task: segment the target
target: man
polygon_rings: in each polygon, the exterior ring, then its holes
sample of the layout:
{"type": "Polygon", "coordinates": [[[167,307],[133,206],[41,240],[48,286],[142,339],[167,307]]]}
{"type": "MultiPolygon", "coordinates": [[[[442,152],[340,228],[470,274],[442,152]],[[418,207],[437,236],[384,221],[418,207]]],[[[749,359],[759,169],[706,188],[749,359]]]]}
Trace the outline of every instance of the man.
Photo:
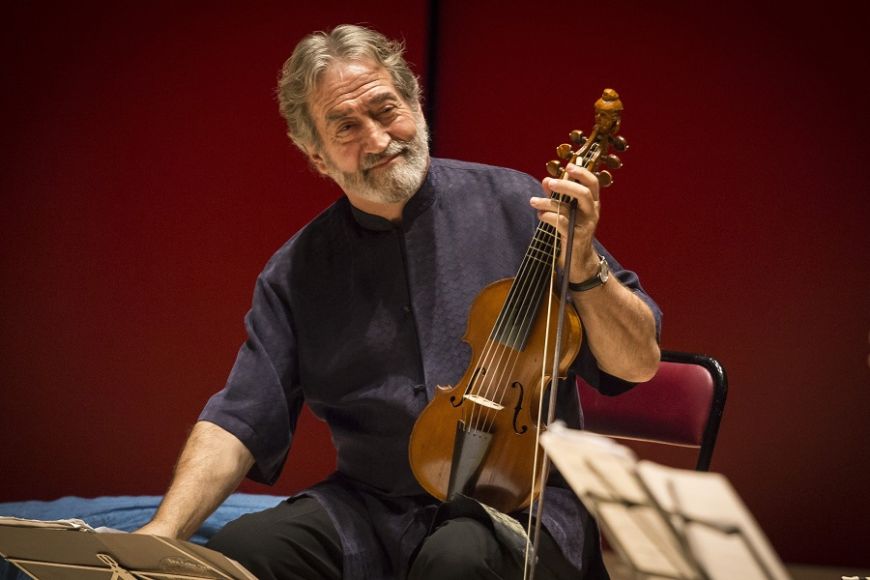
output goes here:
{"type": "MultiPolygon", "coordinates": [[[[514,275],[539,219],[566,232],[567,222],[555,201],[539,196],[540,183],[515,171],[430,158],[417,81],[402,57],[402,46],[369,29],[343,25],[328,33],[316,33],[301,41],[285,64],[279,86],[279,101],[292,139],[318,172],[333,179],[346,195],[301,230],[273,256],[258,279],[251,311],[246,316],[247,337],[224,389],[210,399],[183,450],[172,484],[153,521],[140,531],[181,538],[189,536],[246,475],[272,484],[281,472],[302,401],[329,424],[339,456],[336,474],[275,508],[232,522],[208,544],[236,559],[261,578],[511,578],[523,575],[513,549],[505,543],[505,526],[494,519],[465,515],[432,524],[439,504],[415,482],[408,463],[408,440],[414,421],[433,395],[435,385],[456,382],[469,362],[462,340],[471,299],[489,282],[514,275]]],[[[574,181],[546,179],[543,188],[576,198],[579,206],[569,281],[589,289],[572,293],[586,336],[575,369],[596,387],[616,393],[652,376],[658,363],[658,308],[642,291],[634,274],[623,269],[593,238],[599,214],[598,182],[590,172],[573,166],[567,170],[574,181]],[[614,274],[607,282],[607,262],[614,274]]],[[[577,578],[581,569],[591,577],[603,576],[594,523],[569,489],[548,488],[538,578],[577,578]]],[[[560,398],[560,415],[576,425],[581,422],[575,389],[560,398]]]]}

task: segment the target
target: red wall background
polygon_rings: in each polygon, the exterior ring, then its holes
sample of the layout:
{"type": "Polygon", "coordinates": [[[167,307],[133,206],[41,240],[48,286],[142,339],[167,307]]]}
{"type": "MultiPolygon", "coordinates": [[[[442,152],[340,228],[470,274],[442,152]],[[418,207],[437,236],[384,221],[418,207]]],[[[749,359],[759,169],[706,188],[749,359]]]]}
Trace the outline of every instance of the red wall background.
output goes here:
{"type": "MultiPolygon", "coordinates": [[[[502,2],[443,0],[438,11],[435,153],[518,168],[537,175],[572,128],[590,129],[592,104],[606,85],[618,89],[625,103],[623,133],[632,145],[606,194],[599,236],[621,261],[638,272],[665,312],[663,347],[711,353],[728,369],[731,389],[713,467],[729,477],[786,561],[866,567],[868,506],[870,278],[866,157],[867,111],[865,16],[846,2],[836,0],[813,12],[731,1],[726,7],[683,2],[653,7],[641,2],[601,7],[557,0],[537,9],[502,2]]],[[[276,72],[302,34],[344,22],[364,22],[407,41],[409,58],[423,75],[432,16],[418,0],[404,3],[327,3],[294,9],[283,3],[216,8],[210,3],[52,8],[22,1],[2,9],[3,61],[0,262],[4,276],[0,319],[0,500],[49,499],[65,495],[158,494],[165,489],[176,454],[206,398],[222,385],[243,337],[242,322],[255,276],[276,247],[340,193],[312,174],[286,139],[273,97],[276,72]]],[[[322,477],[334,466],[327,431],[307,414],[282,480],[274,489],[245,483],[247,491],[287,494],[322,477]]],[[[685,456],[644,450],[656,459],[686,463],[685,456]]]]}

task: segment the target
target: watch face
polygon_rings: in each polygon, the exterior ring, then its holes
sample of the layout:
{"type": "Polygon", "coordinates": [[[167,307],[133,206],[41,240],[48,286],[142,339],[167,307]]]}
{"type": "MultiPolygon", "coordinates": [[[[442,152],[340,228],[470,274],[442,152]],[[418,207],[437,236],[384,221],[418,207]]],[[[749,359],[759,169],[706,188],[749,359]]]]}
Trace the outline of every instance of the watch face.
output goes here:
{"type": "Polygon", "coordinates": [[[600,280],[603,285],[609,278],[610,272],[608,263],[605,258],[602,257],[599,275],[600,280]]]}

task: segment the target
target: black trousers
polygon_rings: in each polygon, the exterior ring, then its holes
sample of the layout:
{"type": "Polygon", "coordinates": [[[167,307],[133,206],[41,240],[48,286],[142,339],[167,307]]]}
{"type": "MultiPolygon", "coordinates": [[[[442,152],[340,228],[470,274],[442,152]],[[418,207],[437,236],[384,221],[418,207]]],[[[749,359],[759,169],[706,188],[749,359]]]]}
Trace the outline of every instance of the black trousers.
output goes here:
{"type": "MultiPolygon", "coordinates": [[[[227,525],[211,539],[207,546],[223,553],[239,562],[261,580],[277,579],[336,580],[342,578],[342,551],[340,539],[327,513],[315,499],[303,497],[290,502],[286,501],[271,509],[243,516],[227,525]]],[[[423,541],[408,574],[408,580],[443,579],[522,579],[522,566],[513,563],[489,529],[481,523],[471,518],[457,518],[444,523],[423,541]]],[[[544,531],[540,541],[540,556],[536,578],[542,580],[575,580],[581,577],[565,558],[550,535],[544,531]]],[[[595,538],[583,559],[590,564],[582,578],[608,579],[597,546],[597,530],[585,530],[595,538]]]]}

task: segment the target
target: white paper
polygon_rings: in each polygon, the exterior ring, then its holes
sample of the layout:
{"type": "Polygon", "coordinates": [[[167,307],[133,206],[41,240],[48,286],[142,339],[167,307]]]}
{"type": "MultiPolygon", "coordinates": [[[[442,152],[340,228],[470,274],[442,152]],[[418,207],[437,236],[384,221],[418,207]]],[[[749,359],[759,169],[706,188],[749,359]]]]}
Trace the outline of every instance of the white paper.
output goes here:
{"type": "Polygon", "coordinates": [[[726,478],[720,474],[670,468],[646,461],[638,462],[630,450],[608,438],[592,433],[570,430],[556,423],[542,435],[542,445],[555,465],[592,514],[597,518],[604,533],[627,565],[642,574],[680,578],[699,578],[701,570],[713,580],[767,578],[788,580],[787,572],[755,520],[726,478]]]}

